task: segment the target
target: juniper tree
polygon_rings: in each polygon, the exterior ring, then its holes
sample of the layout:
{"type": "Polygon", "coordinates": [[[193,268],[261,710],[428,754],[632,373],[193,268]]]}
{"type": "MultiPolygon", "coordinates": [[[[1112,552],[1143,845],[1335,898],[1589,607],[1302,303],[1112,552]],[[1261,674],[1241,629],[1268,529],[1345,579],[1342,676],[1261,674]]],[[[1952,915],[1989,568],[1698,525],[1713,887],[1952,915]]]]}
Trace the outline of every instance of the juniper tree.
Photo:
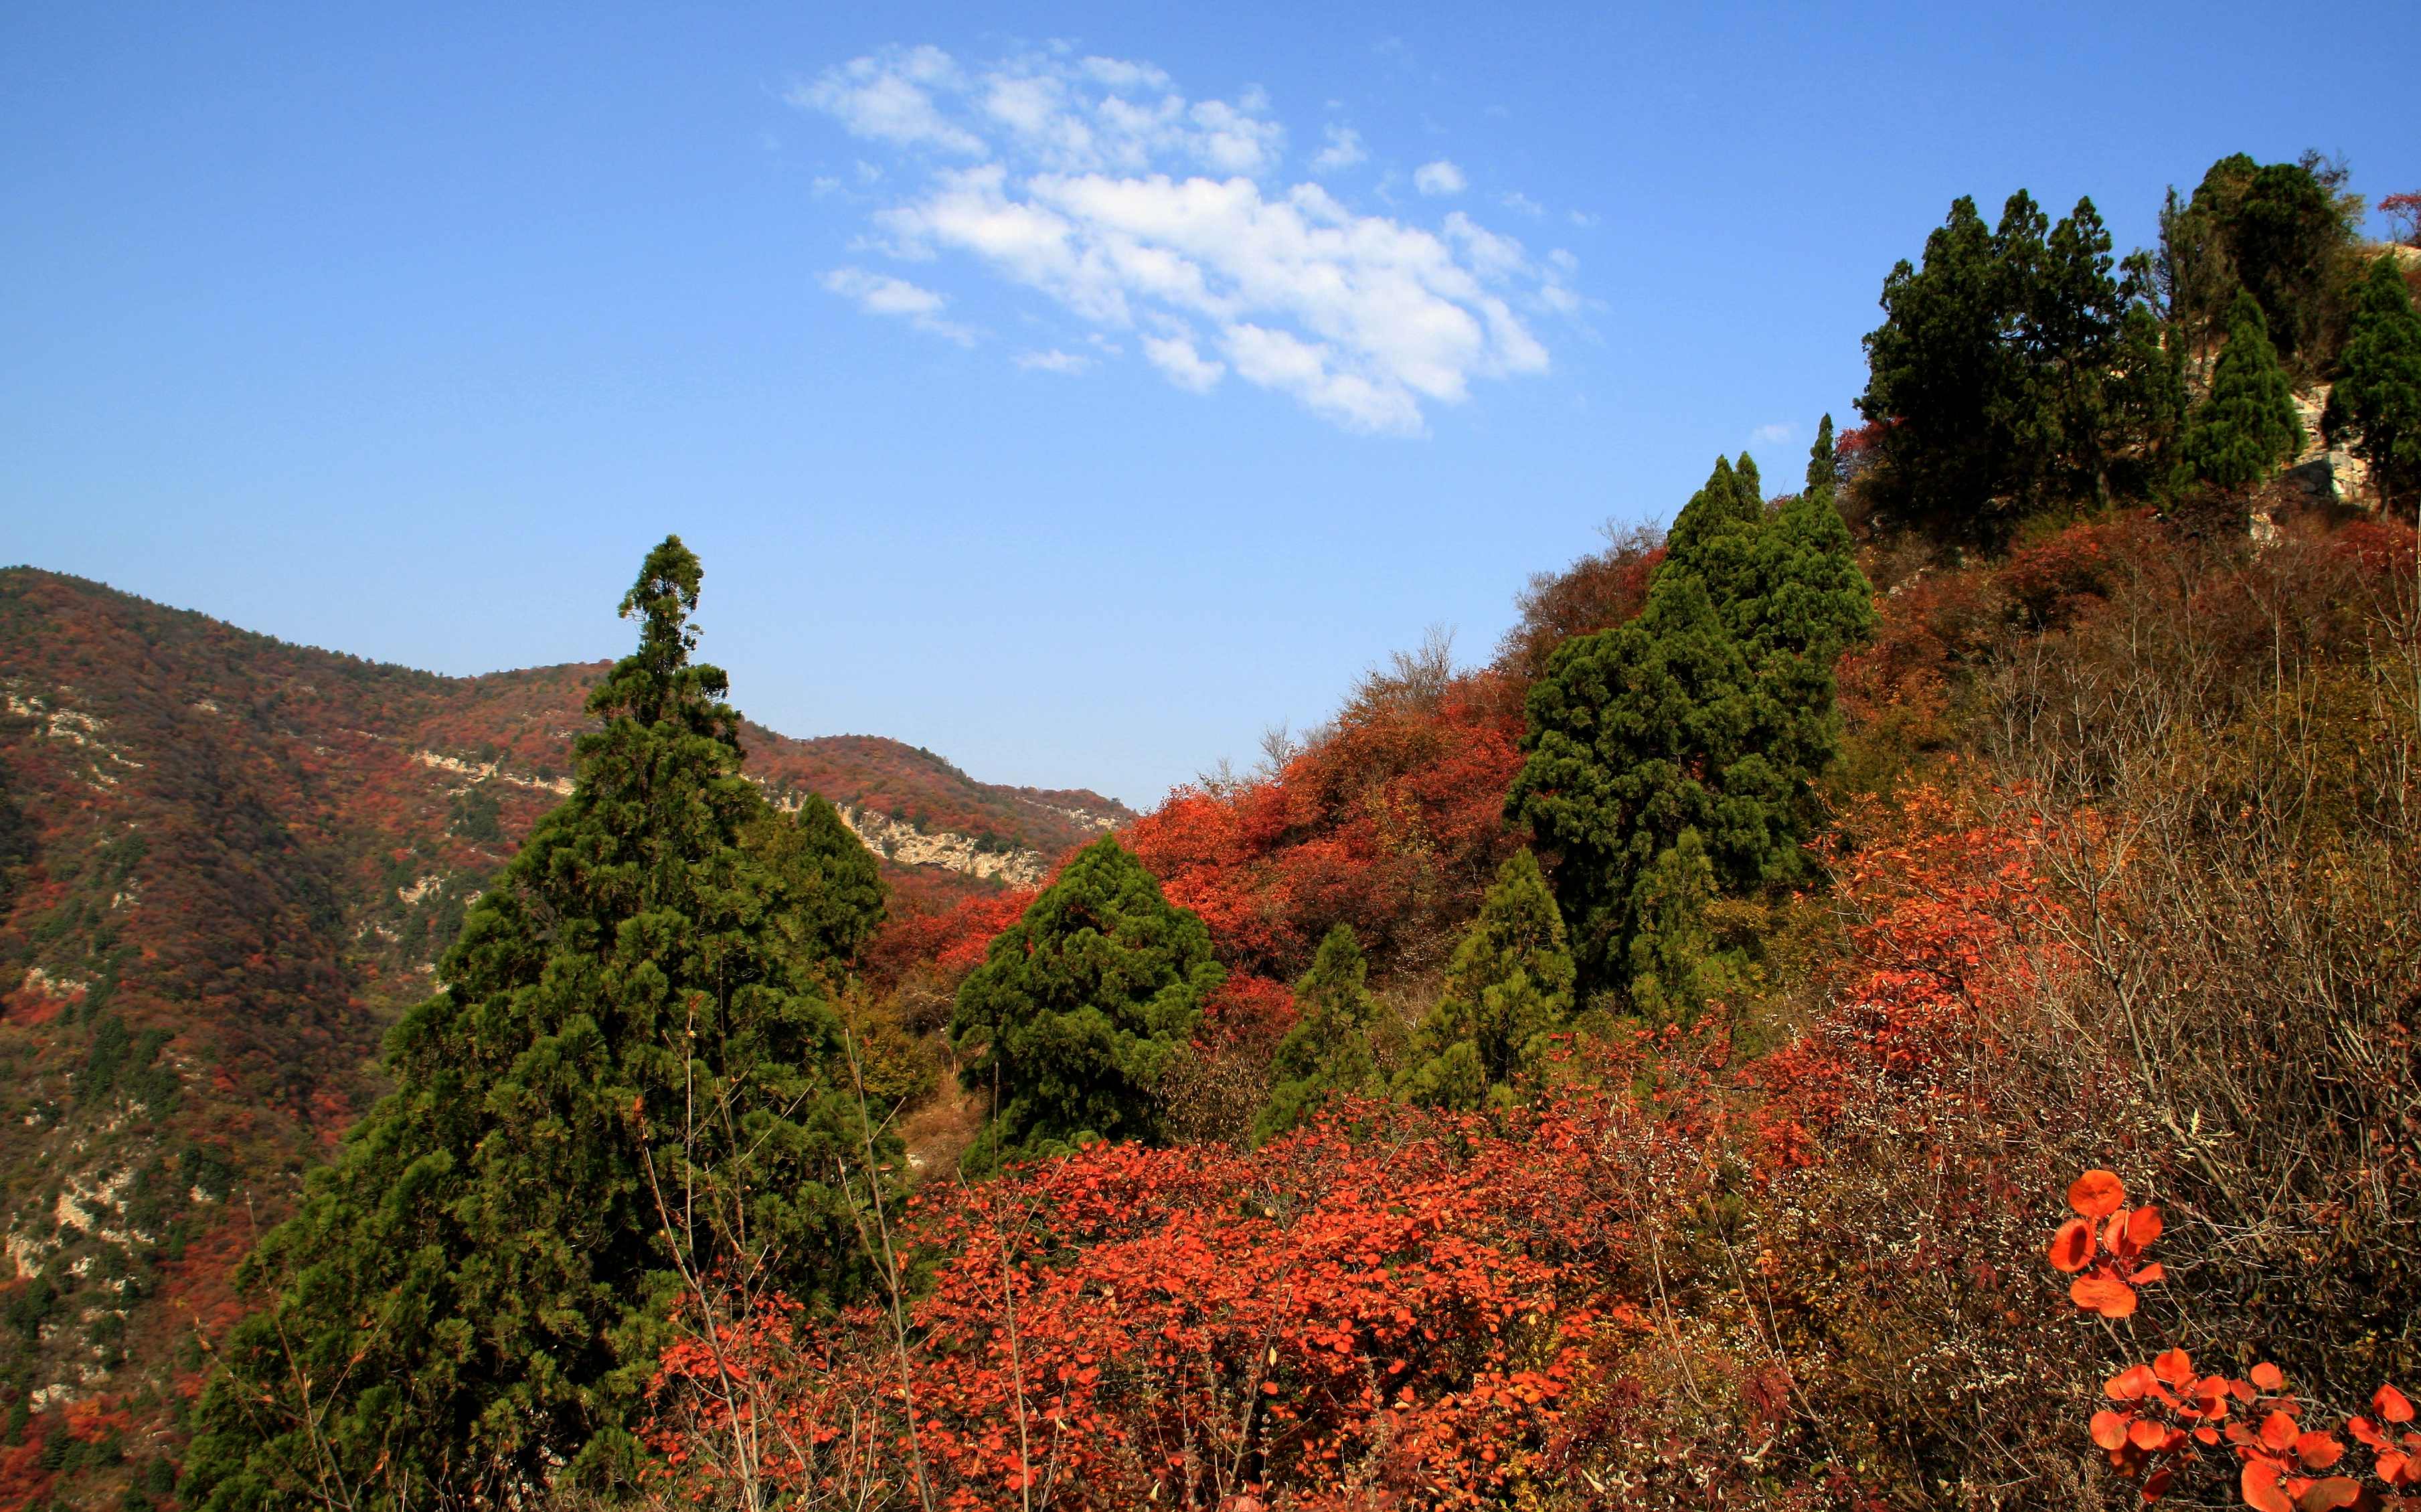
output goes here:
{"type": "Polygon", "coordinates": [[[1568,1025],[1573,1011],[1575,969],[1556,904],[1532,853],[1524,849],[1503,864],[1476,919],[1451,959],[1444,993],[1415,1034],[1412,1063],[1398,1080],[1398,1094],[1415,1103],[1470,1110],[1478,1108],[1517,1078],[1539,1070],[1551,1036],[1568,1025]]]}
{"type": "Polygon", "coordinates": [[[2384,256],[2375,259],[2362,286],[2343,361],[2343,374],[2331,396],[2331,409],[2355,435],[2355,448],[2368,464],[2372,477],[2385,502],[2403,506],[2421,494],[2421,322],[2396,257],[2384,256]]]}
{"type": "Polygon", "coordinates": [[[2200,484],[2230,494],[2241,494],[2257,486],[2302,449],[2304,434],[2288,380],[2271,342],[2261,306],[2249,293],[2240,292],[2229,312],[2229,337],[2215,366],[2209,397],[2195,413],[2179,445],[2179,473],[2181,485],[2200,484]]]}
{"type": "Polygon", "coordinates": [[[1085,849],[988,949],[986,960],[961,985],[950,1028],[954,1041],[972,1056],[963,1074],[968,1085],[995,1098],[994,1113],[965,1161],[968,1170],[981,1173],[1006,1159],[1050,1156],[1097,1139],[1157,1141],[1162,1132],[1156,1092],[1164,1074],[1185,1050],[1205,999],[1224,979],[1205,926],[1195,913],[1168,904],[1152,874],[1112,835],[1085,849]]]}
{"type": "Polygon", "coordinates": [[[691,661],[700,567],[676,537],[651,551],[621,611],[641,623],[638,649],[616,664],[586,706],[600,724],[575,742],[576,783],[481,897],[439,969],[444,989],[408,1012],[386,1042],[392,1090],[349,1135],[335,1163],[311,1176],[296,1216],[266,1234],[239,1274],[263,1305],[231,1338],[201,1402],[181,1500],[211,1509],[535,1504],[558,1481],[595,1484],[628,1476],[638,1455],[631,1426],[663,1340],[674,1289],[669,1200],[716,1204],[732,1224],[688,1239],[690,1263],[710,1267],[739,1235],[808,1304],[847,1293],[858,1279],[852,1215],[837,1176],[867,1149],[855,1101],[836,1083],[839,1024],[812,984],[836,915],[866,908],[865,889],[836,898],[832,876],[864,872],[779,818],[740,772],[739,723],[721,670],[691,661]]]}
{"type": "Polygon", "coordinates": [[[1367,987],[1367,962],[1351,927],[1339,923],[1322,942],[1308,971],[1293,987],[1298,1021],[1277,1046],[1273,1062],[1277,1080],[1268,1105],[1254,1123],[1255,1143],[1263,1143],[1300,1125],[1335,1097],[1347,1095],[1375,1096],[1385,1092],[1385,1082],[1373,1056],[1369,1037],[1376,1005],[1367,987]]]}
{"type": "Polygon", "coordinates": [[[1804,874],[1802,843],[1816,820],[1813,782],[1833,760],[1840,738],[1832,667],[1839,653],[1870,631],[1870,596],[1833,496],[1830,425],[1810,455],[1810,489],[1769,513],[1757,499],[1754,465],[1722,462],[1675,520],[1672,549],[1651,583],[1648,605],[1636,619],[1561,647],[1527,697],[1523,766],[1507,796],[1507,808],[1556,853],[1555,888],[1586,992],[1622,991],[1638,977],[1631,960],[1640,932],[1671,911],[1642,895],[1644,881],[1686,833],[1695,833],[1718,892],[1736,895],[1791,882],[1804,874]]]}

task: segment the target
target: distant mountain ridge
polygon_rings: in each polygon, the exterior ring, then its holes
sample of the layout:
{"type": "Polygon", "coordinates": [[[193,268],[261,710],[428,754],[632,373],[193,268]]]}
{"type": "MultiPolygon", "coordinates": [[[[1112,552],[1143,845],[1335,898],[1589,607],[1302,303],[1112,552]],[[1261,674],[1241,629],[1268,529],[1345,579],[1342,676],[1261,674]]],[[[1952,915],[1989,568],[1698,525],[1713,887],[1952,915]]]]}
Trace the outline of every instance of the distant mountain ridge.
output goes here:
{"type": "MultiPolygon", "coordinates": [[[[163,1387],[199,1365],[176,1342],[187,1313],[206,1323],[227,1307],[226,1270],[251,1232],[240,1195],[258,1193],[262,1222],[373,1094],[378,1039],[402,1007],[430,990],[434,960],[478,890],[570,783],[570,749],[604,661],[457,678],[291,645],[72,577],[21,567],[0,570],[0,1407],[163,1387]]],[[[882,861],[901,907],[938,906],[973,891],[1034,882],[1058,855],[1134,817],[1102,794],[980,784],[934,753],[870,735],[795,739],[744,725],[745,772],[788,807],[810,791],[829,798],[882,861]]]]}

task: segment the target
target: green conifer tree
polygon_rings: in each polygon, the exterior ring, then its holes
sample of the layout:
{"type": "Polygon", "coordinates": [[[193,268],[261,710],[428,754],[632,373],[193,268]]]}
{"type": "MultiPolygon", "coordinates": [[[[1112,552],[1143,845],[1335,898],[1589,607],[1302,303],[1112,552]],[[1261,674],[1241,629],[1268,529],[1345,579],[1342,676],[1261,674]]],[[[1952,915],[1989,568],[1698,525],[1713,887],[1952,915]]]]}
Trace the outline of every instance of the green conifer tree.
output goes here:
{"type": "Polygon", "coordinates": [[[1300,1125],[1338,1095],[1382,1095],[1386,1085],[1372,1053],[1369,1032],[1376,1006],[1367,986],[1367,960],[1351,927],[1339,923],[1322,942],[1309,969],[1293,989],[1299,1020],[1276,1048],[1273,1063],[1277,1080],[1268,1105],[1255,1122],[1255,1143],[1263,1143],[1300,1125]]]}
{"type": "Polygon", "coordinates": [[[1469,1110],[1498,1095],[1516,1078],[1537,1072],[1550,1036],[1567,1026],[1573,1013],[1575,971],[1557,908],[1533,854],[1525,850],[1507,859],[1451,961],[1444,994],[1416,1031],[1412,1063],[1398,1080],[1398,1095],[1416,1103],[1469,1110]]]}
{"type": "Polygon", "coordinates": [[[1559,647],[1528,695],[1524,765],[1507,796],[1507,808],[1556,853],[1555,886],[1586,993],[1626,990],[1639,975],[1631,963],[1637,936],[1650,922],[1642,910],[1644,878],[1688,831],[1695,833],[1721,893],[1741,893],[1798,881],[1806,866],[1801,844],[1816,820],[1813,782],[1834,759],[1839,740],[1833,662],[1871,631],[1871,596],[1834,499],[1829,423],[1810,456],[1810,489],[1770,512],[1757,501],[1755,467],[1723,462],[1676,520],[1670,550],[1638,618],[1559,647]]]}
{"type": "Polygon", "coordinates": [[[819,846],[812,834],[789,845],[746,778],[723,672],[690,661],[700,567],[676,537],[651,552],[621,611],[642,624],[638,650],[617,664],[587,705],[601,724],[575,743],[576,783],[480,899],[440,968],[445,989],[409,1012],[387,1041],[393,1090],[348,1136],[336,1161],[309,1178],[299,1212],[265,1237],[241,1272],[265,1306],[236,1331],[202,1399],[180,1500],[211,1509],[536,1504],[559,1482],[596,1484],[628,1476],[638,1457],[631,1425],[666,1332],[673,1276],[664,1192],[733,1216],[682,1240],[693,1264],[711,1267],[740,1234],[808,1302],[844,1293],[856,1282],[854,1223],[836,1176],[865,1154],[857,1106],[826,1070],[839,1054],[839,1023],[809,981],[827,875],[796,860],[819,846]]]}
{"type": "Polygon", "coordinates": [[[1185,1050],[1205,999],[1223,980],[1205,925],[1194,912],[1169,905],[1151,873],[1113,836],[1086,848],[989,948],[987,959],[961,987],[950,1030],[957,1044],[973,1054],[965,1073],[968,1085],[996,1097],[995,1113],[966,1159],[966,1169],[980,1174],[1007,1159],[1046,1157],[1096,1139],[1156,1141],[1162,1134],[1156,1090],[1168,1068],[1185,1050]]]}
{"type": "Polygon", "coordinates": [[[1644,873],[1634,893],[1633,910],[1640,925],[1630,944],[1631,999],[1635,1013],[1653,1023],[1693,1023],[1710,1000],[1724,995],[1737,984],[1737,974],[1720,955],[1707,921],[1708,907],[1716,899],[1714,871],[1696,830],[1687,829],[1644,873]]]}
{"type": "Polygon", "coordinates": [[[2241,292],[2229,311],[2229,338],[2215,366],[2210,396],[2195,413],[2179,445],[2181,485],[2201,484],[2229,494],[2243,494],[2257,487],[2303,448],[2304,434],[2287,377],[2271,344],[2260,304],[2248,293],[2241,292]]]}
{"type": "Polygon", "coordinates": [[[2357,437],[2356,449],[2368,464],[2373,481],[2387,503],[2403,507],[2421,498],[2421,311],[2417,313],[2396,257],[2382,255],[2374,261],[2362,286],[2343,362],[2343,376],[2332,393],[2331,407],[2357,437]]]}

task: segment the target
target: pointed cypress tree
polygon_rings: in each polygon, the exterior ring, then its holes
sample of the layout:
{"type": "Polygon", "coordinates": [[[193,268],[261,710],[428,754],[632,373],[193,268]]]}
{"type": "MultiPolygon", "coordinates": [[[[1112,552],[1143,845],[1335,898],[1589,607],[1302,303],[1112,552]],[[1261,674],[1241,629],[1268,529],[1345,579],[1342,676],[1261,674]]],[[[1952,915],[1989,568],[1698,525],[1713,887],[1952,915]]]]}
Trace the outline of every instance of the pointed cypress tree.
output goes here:
{"type": "MultiPolygon", "coordinates": [[[[336,1161],[309,1178],[299,1213],[265,1237],[240,1274],[266,1306],[236,1331],[203,1397],[180,1500],[209,1509],[317,1507],[336,1489],[366,1508],[534,1503],[559,1480],[596,1484],[629,1474],[638,1453],[630,1426],[663,1341],[673,1280],[658,1188],[730,1212],[804,1301],[844,1293],[855,1279],[853,1222],[835,1177],[840,1163],[864,1158],[856,1106],[825,1070],[838,1052],[838,1021],[810,987],[828,877],[783,839],[765,801],[745,778],[724,673],[691,661],[700,568],[676,537],[651,552],[621,611],[641,622],[639,648],[617,664],[587,705],[601,725],[577,740],[574,792],[541,822],[476,907],[440,970],[445,989],[410,1011],[387,1041],[394,1089],[349,1135],[336,1161]]],[[[691,1259],[711,1267],[730,1237],[730,1228],[695,1236],[691,1259]]]]}
{"type": "Polygon", "coordinates": [[[2421,494],[2421,322],[2396,257],[2383,256],[2375,260],[2362,287],[2343,362],[2344,373],[2332,395],[2332,409],[2343,413],[2383,499],[2391,505],[2407,506],[2421,494]]]}
{"type": "Polygon", "coordinates": [[[2179,446],[2181,483],[2204,485],[2233,495],[2251,491],[2294,457],[2304,444],[2304,432],[2291,397],[2291,388],[2269,337],[2260,304],[2241,290],[2229,312],[2229,338],[2215,366],[2210,396],[2194,415],[2179,446]]]}
{"type": "Polygon", "coordinates": [[[1870,593],[1834,499],[1828,425],[1810,458],[1811,489],[1769,514],[1757,499],[1754,465],[1723,462],[1675,521],[1671,548],[1637,619],[1562,646],[1528,695],[1523,767],[1507,796],[1507,808],[1556,853],[1555,886],[1586,993],[1625,990],[1637,976],[1630,959],[1644,927],[1642,880],[1688,831],[1695,833],[1720,892],[1739,893],[1797,881],[1805,871],[1801,844],[1816,820],[1813,782],[1834,759],[1839,738],[1833,664],[1842,650],[1865,638],[1873,624],[1870,593]]]}
{"type": "Polygon", "coordinates": [[[994,1115],[965,1160],[967,1170],[980,1173],[1007,1159],[1047,1157],[1096,1139],[1156,1141],[1162,1135],[1156,1087],[1199,1021],[1203,1000],[1224,980],[1200,917],[1168,903],[1151,873],[1112,835],[1086,848],[1010,927],[992,941],[984,962],[961,984],[950,1029],[955,1042],[971,1055],[965,1084],[997,1098],[994,1115]]]}
{"type": "Polygon", "coordinates": [[[1631,999],[1635,1011],[1652,1023],[1694,1022],[1710,998],[1720,995],[1733,979],[1717,957],[1714,939],[1706,923],[1707,907],[1715,897],[1714,872],[1697,831],[1687,828],[1643,875],[1634,894],[1634,911],[1641,923],[1630,944],[1631,999]]]}
{"type": "Polygon", "coordinates": [[[1397,1092],[1411,1102],[1474,1110],[1518,1077],[1538,1070],[1550,1036],[1568,1025],[1572,1014],[1575,970],[1559,913],[1533,855],[1525,849],[1504,863],[1475,923],[1452,958],[1444,993],[1415,1035],[1413,1063],[1398,1079],[1397,1092]]]}
{"type": "Polygon", "coordinates": [[[1269,1104],[1253,1126],[1255,1143],[1263,1143],[1301,1124],[1338,1095],[1379,1096],[1386,1087],[1371,1051],[1368,1030],[1377,1007],[1367,987],[1367,961],[1351,927],[1338,923],[1324,939],[1310,968],[1294,987],[1299,1021],[1281,1041],[1273,1056],[1277,1081],[1269,1104]]]}

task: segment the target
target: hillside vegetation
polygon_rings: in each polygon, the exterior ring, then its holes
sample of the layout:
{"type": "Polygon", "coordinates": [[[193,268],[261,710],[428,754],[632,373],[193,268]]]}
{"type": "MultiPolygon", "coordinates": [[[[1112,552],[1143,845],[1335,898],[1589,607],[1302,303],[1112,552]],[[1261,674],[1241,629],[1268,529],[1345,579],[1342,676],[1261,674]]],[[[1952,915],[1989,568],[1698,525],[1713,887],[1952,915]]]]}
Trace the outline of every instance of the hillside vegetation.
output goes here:
{"type": "MultiPolygon", "coordinates": [[[[1820,426],[1804,475],[1773,491],[1749,458],[1721,459],[1670,522],[1535,579],[1491,660],[1459,666],[1442,640],[1369,671],[1331,722],[1101,835],[1070,814],[1032,877],[945,898],[907,895],[735,711],[689,629],[705,571],[676,538],[652,552],[623,602],[637,646],[612,668],[491,678],[531,724],[580,732],[568,756],[499,739],[418,800],[412,879],[447,845],[484,868],[443,929],[343,909],[369,855],[320,808],[267,805],[269,783],[336,791],[340,728],[192,789],[123,867],[63,819],[155,779],[107,704],[50,707],[0,827],[19,918],[70,918],[25,947],[21,1084],[62,1089],[41,1127],[102,1141],[186,1256],[104,1262],[99,1218],[10,1295],[19,1382],[49,1378],[94,1299],[158,1286],[202,1314],[195,1351],[154,1378],[100,1375],[23,1404],[1,1473],[20,1498],[202,1507],[1379,1508],[2392,1506],[2421,1483],[2421,1058],[2420,321],[2408,253],[2366,242],[2342,167],[2224,158],[2164,210],[2158,247],[2118,258],[2089,200],[2054,223],[2022,192],[1988,225],[1968,199],[1885,284],[1857,427],[1820,426]],[[392,1088],[286,1208],[233,1229],[242,1190],[350,1118],[369,1085],[392,1088]],[[100,936],[128,882],[224,889],[133,950],[100,936]],[[351,1053],[400,1008],[378,1070],[281,1083],[351,1053]],[[227,1079],[216,1125],[184,1124],[205,1065],[227,1079]],[[137,1001],[221,1004],[208,1040],[137,1001]],[[222,974],[133,993],[188,958],[222,974]]],[[[398,710],[454,684],[365,667],[353,700],[398,710]]],[[[1006,798],[1101,814],[1086,794],[1006,798]]]]}

